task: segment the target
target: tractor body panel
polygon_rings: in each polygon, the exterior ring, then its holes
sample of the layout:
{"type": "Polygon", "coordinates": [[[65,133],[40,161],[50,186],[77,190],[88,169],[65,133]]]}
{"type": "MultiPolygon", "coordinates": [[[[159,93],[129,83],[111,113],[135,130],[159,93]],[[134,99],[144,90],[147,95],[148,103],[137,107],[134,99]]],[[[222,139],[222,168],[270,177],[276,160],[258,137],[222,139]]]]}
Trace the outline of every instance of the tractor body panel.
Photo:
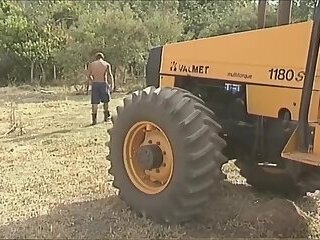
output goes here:
{"type": "Polygon", "coordinates": [[[249,31],[169,44],[161,46],[161,58],[159,54],[160,47],[151,50],[148,63],[151,66],[156,54],[158,59],[154,64],[160,72],[147,76],[147,85],[167,87],[179,87],[198,92],[206,103],[216,114],[221,121],[229,145],[236,144],[245,151],[251,154],[251,158],[257,157],[258,161],[264,161],[279,162],[279,159],[287,159],[296,160],[301,157],[300,161],[313,165],[320,164],[319,153],[320,85],[320,68],[316,69],[308,118],[308,123],[313,123],[318,127],[314,128],[317,133],[313,139],[313,150],[303,156],[299,156],[297,132],[301,99],[313,21],[299,23],[249,31]],[[290,119],[288,126],[282,127],[286,124],[287,112],[290,119]]]}
{"type": "MultiPolygon", "coordinates": [[[[300,23],[250,31],[224,35],[201,39],[169,44],[164,46],[161,62],[161,68],[160,73],[163,75],[188,76],[217,80],[223,80],[237,82],[242,82],[263,85],[297,88],[302,88],[312,25],[312,21],[300,23]]],[[[320,91],[320,79],[318,74],[314,86],[314,90],[320,91]]]]}
{"type": "MultiPolygon", "coordinates": [[[[253,114],[276,118],[278,118],[279,114],[282,109],[288,109],[291,114],[291,120],[298,121],[299,115],[299,110],[301,98],[301,89],[294,88],[269,86],[257,85],[247,85],[246,89],[247,91],[247,110],[249,114],[253,114]]],[[[310,105],[309,118],[309,122],[318,122],[319,117],[319,113],[320,91],[313,91],[310,105]]]]}

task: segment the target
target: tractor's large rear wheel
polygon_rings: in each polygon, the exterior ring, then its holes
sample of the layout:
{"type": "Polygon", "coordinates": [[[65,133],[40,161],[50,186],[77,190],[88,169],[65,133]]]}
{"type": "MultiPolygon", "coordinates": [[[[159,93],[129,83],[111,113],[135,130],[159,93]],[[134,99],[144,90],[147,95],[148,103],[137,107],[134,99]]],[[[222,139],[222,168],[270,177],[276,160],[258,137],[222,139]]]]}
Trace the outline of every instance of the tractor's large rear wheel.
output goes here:
{"type": "Polygon", "coordinates": [[[202,101],[187,91],[175,88],[156,88],[150,87],[144,90],[133,93],[131,97],[125,98],[123,107],[117,107],[117,116],[113,120],[113,127],[110,133],[111,138],[109,142],[111,166],[109,173],[114,176],[113,185],[119,189],[119,195],[133,210],[157,221],[175,223],[187,221],[196,215],[200,214],[217,188],[219,183],[224,177],[221,168],[226,159],[221,152],[226,143],[218,134],[221,128],[213,119],[215,114],[205,106],[202,101]]]}

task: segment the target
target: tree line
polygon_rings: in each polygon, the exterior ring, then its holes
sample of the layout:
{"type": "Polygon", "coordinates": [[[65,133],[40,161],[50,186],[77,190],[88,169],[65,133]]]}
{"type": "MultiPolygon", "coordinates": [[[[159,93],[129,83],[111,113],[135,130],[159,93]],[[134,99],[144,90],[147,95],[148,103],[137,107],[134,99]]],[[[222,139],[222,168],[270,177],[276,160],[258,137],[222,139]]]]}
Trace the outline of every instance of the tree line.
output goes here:
{"type": "MultiPolygon", "coordinates": [[[[39,85],[47,85],[74,84],[85,80],[83,73],[86,66],[95,51],[102,51],[112,65],[117,85],[121,85],[128,81],[139,82],[143,80],[149,48],[168,43],[200,38],[253,29],[257,28],[257,0],[200,0],[186,1],[182,0],[124,1],[111,0],[107,1],[64,1],[60,0],[12,1],[0,0],[0,86],[24,84],[39,85]]],[[[294,0],[292,12],[292,22],[304,21],[312,18],[315,0],[294,0]]],[[[275,26],[277,18],[277,1],[269,1],[267,7],[267,18],[266,27],[275,26]]]]}

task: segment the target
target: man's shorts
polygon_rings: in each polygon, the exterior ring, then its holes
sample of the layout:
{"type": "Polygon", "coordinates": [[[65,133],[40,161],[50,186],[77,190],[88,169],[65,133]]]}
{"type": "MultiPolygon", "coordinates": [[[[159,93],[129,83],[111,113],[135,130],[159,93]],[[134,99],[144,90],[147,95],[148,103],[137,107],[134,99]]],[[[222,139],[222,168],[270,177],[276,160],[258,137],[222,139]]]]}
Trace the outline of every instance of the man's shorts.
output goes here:
{"type": "Polygon", "coordinates": [[[106,82],[94,82],[92,83],[91,98],[91,104],[98,104],[102,102],[103,103],[108,103],[110,100],[110,93],[109,88],[106,82]]]}

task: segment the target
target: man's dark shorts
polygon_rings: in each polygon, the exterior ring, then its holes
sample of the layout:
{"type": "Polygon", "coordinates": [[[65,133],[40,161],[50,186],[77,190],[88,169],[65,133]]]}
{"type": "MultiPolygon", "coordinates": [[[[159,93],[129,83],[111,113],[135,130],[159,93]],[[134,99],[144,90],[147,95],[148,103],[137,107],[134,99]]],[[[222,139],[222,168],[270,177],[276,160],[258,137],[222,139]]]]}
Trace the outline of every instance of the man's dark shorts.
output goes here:
{"type": "Polygon", "coordinates": [[[98,104],[102,102],[103,103],[108,103],[110,100],[110,93],[108,89],[107,89],[108,87],[106,82],[93,82],[92,85],[91,100],[91,104],[98,104]]]}

